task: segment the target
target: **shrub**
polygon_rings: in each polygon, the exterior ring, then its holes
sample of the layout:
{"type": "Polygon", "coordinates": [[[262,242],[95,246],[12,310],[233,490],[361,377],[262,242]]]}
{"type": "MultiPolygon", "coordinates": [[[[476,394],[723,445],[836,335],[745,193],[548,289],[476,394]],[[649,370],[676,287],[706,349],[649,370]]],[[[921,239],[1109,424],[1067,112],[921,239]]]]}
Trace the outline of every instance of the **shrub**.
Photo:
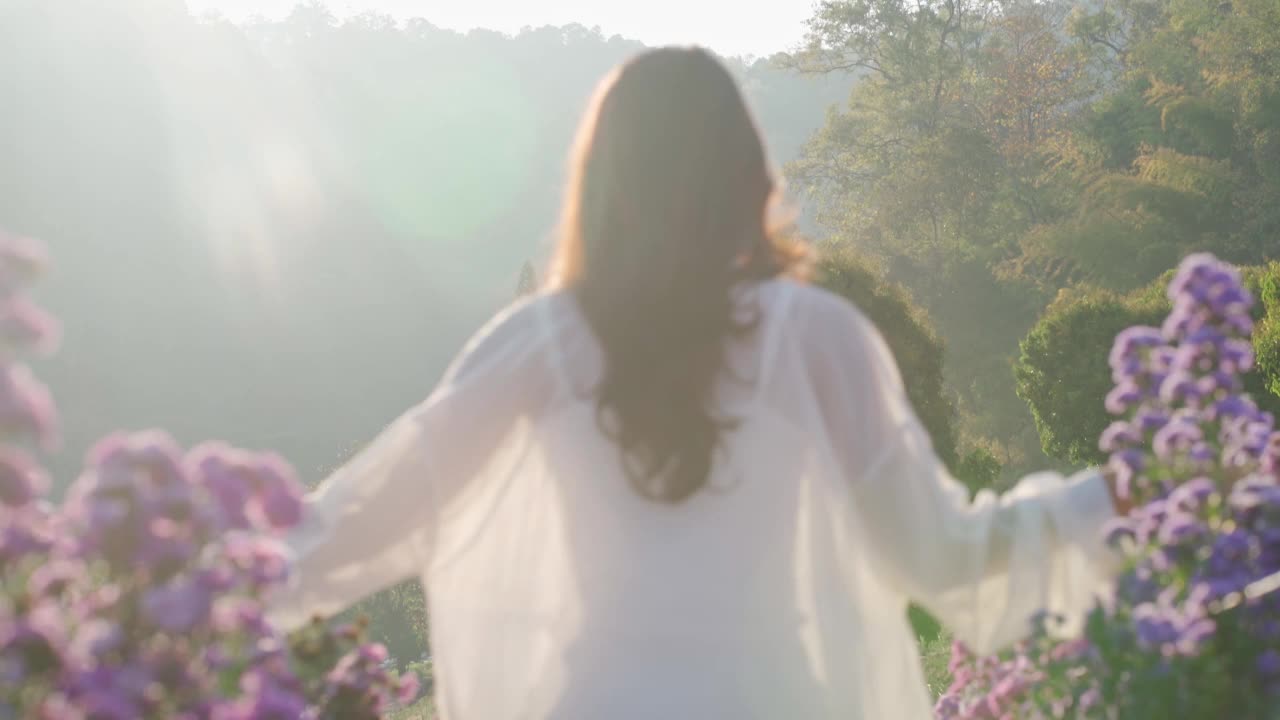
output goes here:
{"type": "MultiPolygon", "coordinates": [[[[1126,295],[1094,288],[1078,288],[1062,291],[1021,344],[1021,356],[1014,369],[1018,393],[1029,405],[1046,454],[1073,464],[1098,463],[1105,458],[1095,442],[1109,420],[1102,402],[1111,384],[1105,353],[1115,335],[1128,326],[1157,324],[1172,308],[1163,291],[1172,277],[1168,273],[1156,283],[1126,295]]],[[[1245,387],[1265,410],[1280,411],[1280,262],[1243,269],[1243,284],[1259,298],[1251,313],[1257,325],[1252,340],[1257,358],[1257,370],[1244,375],[1245,387]]]]}

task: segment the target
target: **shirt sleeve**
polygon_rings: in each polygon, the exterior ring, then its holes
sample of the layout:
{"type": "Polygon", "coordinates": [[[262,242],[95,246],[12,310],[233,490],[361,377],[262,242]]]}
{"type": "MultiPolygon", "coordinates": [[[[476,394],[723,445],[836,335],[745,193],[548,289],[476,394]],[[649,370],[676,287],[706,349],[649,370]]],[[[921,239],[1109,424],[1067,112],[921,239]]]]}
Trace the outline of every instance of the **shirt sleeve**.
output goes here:
{"type": "Polygon", "coordinates": [[[550,386],[534,304],[545,300],[521,302],[496,317],[472,338],[428,398],[402,415],[304,499],[303,521],[284,539],[294,561],[288,585],[271,601],[270,616],[281,628],[297,627],[315,614],[334,614],[367,595],[419,574],[429,561],[436,514],[482,467],[516,422],[547,399],[550,386]]]}
{"type": "Polygon", "coordinates": [[[985,489],[972,498],[935,455],[928,435],[911,408],[899,370],[880,332],[851,305],[832,296],[818,317],[823,331],[815,334],[814,370],[818,397],[837,460],[853,491],[853,515],[877,575],[905,596],[923,606],[977,652],[992,652],[1029,634],[1032,617],[1040,610],[1065,615],[1071,632],[1116,570],[1117,560],[1102,542],[1102,526],[1115,512],[1106,486],[1097,470],[1086,470],[1067,478],[1055,473],[1030,474],[1002,496],[985,489]]]}

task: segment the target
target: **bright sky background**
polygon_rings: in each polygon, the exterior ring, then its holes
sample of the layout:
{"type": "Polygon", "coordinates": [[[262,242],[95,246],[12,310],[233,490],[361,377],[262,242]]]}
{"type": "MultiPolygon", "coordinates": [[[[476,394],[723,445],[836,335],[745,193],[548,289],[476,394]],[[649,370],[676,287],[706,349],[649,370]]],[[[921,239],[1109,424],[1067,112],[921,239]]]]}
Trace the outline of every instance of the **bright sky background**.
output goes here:
{"type": "MultiPolygon", "coordinates": [[[[562,25],[576,22],[588,27],[599,26],[606,35],[618,34],[651,44],[696,43],[726,55],[766,55],[791,48],[803,38],[805,22],[817,0],[601,0],[326,0],[339,16],[373,10],[402,18],[423,17],[437,26],[464,31],[478,27],[513,33],[525,26],[562,25]]],[[[284,16],[299,0],[186,0],[193,13],[216,9],[234,20],[258,13],[268,17],[284,16]]]]}

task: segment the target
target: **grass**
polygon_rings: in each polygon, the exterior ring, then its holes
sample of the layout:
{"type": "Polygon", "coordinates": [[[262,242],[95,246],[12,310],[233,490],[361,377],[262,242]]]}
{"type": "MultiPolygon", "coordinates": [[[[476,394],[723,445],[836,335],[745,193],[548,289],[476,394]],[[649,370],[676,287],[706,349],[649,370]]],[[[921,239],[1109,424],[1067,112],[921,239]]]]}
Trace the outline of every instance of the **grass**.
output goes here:
{"type": "Polygon", "coordinates": [[[950,659],[951,638],[947,632],[940,632],[934,640],[921,643],[920,650],[924,675],[932,697],[936,699],[951,684],[951,679],[947,669],[950,659]]]}
{"type": "Polygon", "coordinates": [[[388,715],[388,720],[436,720],[437,716],[435,711],[431,696],[427,696],[422,698],[409,707],[401,708],[393,711],[388,715]]]}

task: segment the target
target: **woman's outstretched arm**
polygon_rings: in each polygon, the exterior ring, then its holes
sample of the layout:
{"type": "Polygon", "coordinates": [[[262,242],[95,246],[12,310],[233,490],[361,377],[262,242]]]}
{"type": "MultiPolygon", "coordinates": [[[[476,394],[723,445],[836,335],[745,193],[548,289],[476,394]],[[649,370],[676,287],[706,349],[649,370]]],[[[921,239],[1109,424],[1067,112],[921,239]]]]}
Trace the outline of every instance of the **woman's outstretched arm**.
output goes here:
{"type": "Polygon", "coordinates": [[[1081,616],[1114,571],[1115,559],[1102,543],[1102,525],[1116,513],[1107,483],[1098,471],[1083,471],[1067,479],[1053,472],[1030,475],[1001,496],[987,490],[970,499],[968,490],[954,479],[933,451],[929,436],[911,408],[900,373],[880,333],[850,305],[832,297],[817,320],[825,330],[815,337],[812,363],[819,401],[838,460],[852,489],[852,520],[860,527],[874,571],[904,596],[924,606],[979,652],[999,648],[1027,634],[1032,616],[1041,609],[1070,616],[1081,616]]]}
{"type": "Polygon", "coordinates": [[[430,396],[389,425],[374,441],[319,485],[305,500],[303,523],[285,539],[296,560],[289,586],[272,602],[271,617],[283,627],[296,627],[315,614],[334,614],[364,597],[422,572],[430,558],[436,514],[483,466],[517,421],[544,401],[548,387],[538,327],[530,307],[537,299],[515,306],[496,317],[471,340],[430,396]]]}

